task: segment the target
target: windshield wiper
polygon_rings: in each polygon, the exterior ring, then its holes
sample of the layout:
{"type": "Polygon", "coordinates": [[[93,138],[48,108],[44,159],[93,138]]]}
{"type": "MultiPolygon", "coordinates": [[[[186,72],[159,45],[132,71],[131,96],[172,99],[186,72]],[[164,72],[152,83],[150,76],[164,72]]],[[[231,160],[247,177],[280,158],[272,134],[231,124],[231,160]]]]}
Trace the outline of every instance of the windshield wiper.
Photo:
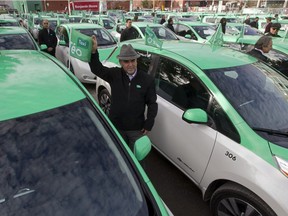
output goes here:
{"type": "Polygon", "coordinates": [[[263,128],[251,128],[254,130],[260,132],[265,132],[269,134],[270,135],[276,135],[287,136],[288,138],[288,132],[276,130],[269,129],[263,128]]]}

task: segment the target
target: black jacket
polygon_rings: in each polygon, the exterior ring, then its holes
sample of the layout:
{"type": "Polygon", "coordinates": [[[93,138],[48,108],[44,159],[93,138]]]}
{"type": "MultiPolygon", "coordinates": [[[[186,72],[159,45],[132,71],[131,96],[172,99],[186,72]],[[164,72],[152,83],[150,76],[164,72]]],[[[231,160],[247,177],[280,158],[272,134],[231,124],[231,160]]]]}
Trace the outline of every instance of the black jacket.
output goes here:
{"type": "Polygon", "coordinates": [[[171,31],[175,32],[174,28],[172,24],[167,24],[167,29],[168,27],[171,31]]]}
{"type": "Polygon", "coordinates": [[[131,81],[122,68],[116,67],[110,68],[103,66],[99,59],[99,55],[98,50],[96,53],[91,55],[91,61],[89,64],[92,72],[109,83],[111,88],[112,101],[109,114],[110,119],[116,127],[117,129],[126,131],[137,130],[145,129],[149,131],[152,129],[156,115],[158,110],[158,106],[156,102],[157,98],[154,79],[144,72],[138,69],[135,77],[131,81]],[[146,105],[148,106],[147,113],[147,117],[144,116],[146,105]]]}
{"type": "Polygon", "coordinates": [[[137,32],[133,27],[129,28],[125,28],[121,33],[120,40],[120,42],[128,40],[135,39],[137,38],[139,34],[137,32]]]}
{"type": "Polygon", "coordinates": [[[57,38],[55,32],[51,29],[49,29],[49,35],[47,29],[41,29],[39,32],[38,37],[38,41],[39,45],[44,44],[48,45],[47,46],[47,48],[51,47],[54,49],[50,52],[49,53],[46,49],[46,52],[54,56],[55,56],[55,50],[57,43],[57,38]]]}
{"type": "Polygon", "coordinates": [[[258,59],[264,62],[267,62],[269,60],[268,57],[264,56],[259,50],[253,49],[247,53],[252,56],[253,56],[258,59]]]}

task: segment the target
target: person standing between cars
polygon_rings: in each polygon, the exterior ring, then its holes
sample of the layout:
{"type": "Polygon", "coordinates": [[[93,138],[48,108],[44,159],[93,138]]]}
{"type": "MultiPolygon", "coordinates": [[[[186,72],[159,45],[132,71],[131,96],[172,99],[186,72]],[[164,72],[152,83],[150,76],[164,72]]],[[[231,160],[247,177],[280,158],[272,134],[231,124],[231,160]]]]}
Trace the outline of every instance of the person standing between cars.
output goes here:
{"type": "Polygon", "coordinates": [[[162,17],[160,21],[160,24],[162,24],[166,22],[165,15],[162,15],[162,17]]]}
{"type": "Polygon", "coordinates": [[[255,17],[255,18],[250,24],[250,26],[255,28],[258,29],[258,25],[259,17],[255,17]]]}
{"type": "Polygon", "coordinates": [[[92,49],[91,60],[89,64],[92,72],[109,83],[111,87],[111,92],[112,100],[109,115],[110,120],[111,120],[129,146],[133,150],[134,143],[137,139],[151,131],[158,109],[157,99],[154,79],[148,75],[146,71],[143,71],[137,68],[137,60],[140,56],[130,44],[124,44],[121,48],[120,53],[117,57],[122,68],[117,67],[111,68],[103,66],[99,59],[99,54],[97,48],[97,43],[96,36],[92,35],[92,49]],[[145,111],[147,105],[147,113],[145,118],[145,111]]]}
{"type": "Polygon", "coordinates": [[[220,26],[222,29],[223,34],[225,34],[226,30],[226,26],[227,22],[226,18],[221,18],[220,23],[221,26],[220,26]]]}
{"type": "Polygon", "coordinates": [[[134,39],[138,38],[137,37],[136,31],[135,30],[132,26],[132,21],[131,19],[127,19],[126,22],[126,28],[121,32],[120,41],[120,42],[129,40],[134,39]]]}
{"type": "Polygon", "coordinates": [[[250,25],[250,16],[248,15],[244,21],[244,24],[250,25]]]}
{"type": "Polygon", "coordinates": [[[270,33],[270,28],[272,24],[272,18],[270,17],[266,17],[266,21],[267,23],[265,27],[264,34],[268,33],[269,31],[270,33]]]}
{"type": "Polygon", "coordinates": [[[270,27],[270,31],[264,35],[267,35],[273,37],[280,37],[282,36],[278,35],[278,31],[280,30],[281,26],[281,24],[279,23],[272,23],[270,27]]]}
{"type": "Polygon", "coordinates": [[[55,50],[57,43],[57,38],[55,32],[50,28],[49,27],[49,21],[46,19],[45,18],[42,22],[42,24],[43,28],[39,31],[38,37],[38,41],[39,45],[43,44],[47,45],[47,50],[43,50],[46,52],[52,55],[53,56],[55,56],[55,50]]]}
{"type": "Polygon", "coordinates": [[[173,25],[173,20],[174,19],[170,18],[168,20],[167,29],[168,27],[171,31],[175,32],[173,25]]]}
{"type": "Polygon", "coordinates": [[[271,36],[263,35],[265,36],[260,37],[256,43],[255,43],[254,47],[255,48],[248,52],[248,54],[253,56],[262,61],[267,62],[268,60],[268,59],[264,54],[269,52],[272,48],[272,38],[271,36]]]}

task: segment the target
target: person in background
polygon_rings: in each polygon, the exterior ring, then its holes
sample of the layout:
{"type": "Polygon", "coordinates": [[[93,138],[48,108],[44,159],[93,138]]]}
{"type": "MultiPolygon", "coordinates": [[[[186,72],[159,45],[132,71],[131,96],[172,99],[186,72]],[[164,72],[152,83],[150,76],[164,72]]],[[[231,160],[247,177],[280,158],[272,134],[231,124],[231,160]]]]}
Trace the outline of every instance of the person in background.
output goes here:
{"type": "Polygon", "coordinates": [[[269,53],[269,52],[272,48],[272,37],[270,36],[265,35],[261,37],[260,37],[256,43],[255,43],[254,47],[255,48],[248,52],[249,55],[253,56],[262,61],[267,62],[268,60],[268,58],[263,54],[269,53]]]}
{"type": "Polygon", "coordinates": [[[132,21],[137,22],[138,20],[138,15],[135,15],[134,18],[134,20],[132,21]]]}
{"type": "Polygon", "coordinates": [[[127,19],[126,22],[126,27],[122,32],[120,38],[120,42],[128,40],[135,39],[137,38],[137,34],[136,30],[132,27],[132,21],[131,19],[127,19]]]}
{"type": "Polygon", "coordinates": [[[266,35],[274,37],[280,37],[282,36],[278,35],[278,31],[280,30],[281,26],[281,24],[279,23],[272,23],[270,27],[270,31],[269,32],[264,35],[266,35]]]}
{"type": "Polygon", "coordinates": [[[266,21],[267,23],[265,27],[264,34],[270,32],[270,28],[272,24],[272,18],[270,17],[266,17],[266,21]]]}
{"type": "Polygon", "coordinates": [[[167,29],[168,27],[171,31],[175,32],[173,25],[173,20],[174,19],[170,18],[168,20],[167,29]]]}
{"type": "Polygon", "coordinates": [[[245,17],[247,18],[244,20],[244,24],[250,25],[250,16],[249,15],[245,17]]]}
{"type": "Polygon", "coordinates": [[[38,37],[38,41],[39,45],[43,44],[47,45],[47,50],[43,50],[53,56],[55,56],[55,50],[57,43],[57,38],[55,32],[51,29],[49,27],[49,21],[46,19],[45,18],[42,22],[42,24],[43,28],[39,31],[38,37]]]}
{"type": "Polygon", "coordinates": [[[130,44],[124,44],[121,48],[120,53],[117,57],[122,68],[116,67],[110,68],[103,66],[99,59],[99,54],[97,48],[97,40],[95,34],[92,37],[92,48],[91,61],[89,64],[92,72],[109,83],[111,87],[111,91],[112,101],[109,114],[109,118],[118,130],[133,152],[133,150],[135,141],[142,136],[147,134],[152,129],[158,109],[157,98],[154,79],[146,73],[148,71],[143,71],[137,67],[137,60],[140,56],[130,44]],[[147,107],[147,113],[145,117],[145,110],[147,107]]]}
{"type": "Polygon", "coordinates": [[[220,22],[220,26],[222,29],[223,34],[225,34],[226,30],[226,26],[227,22],[226,18],[221,18],[220,22]]]}
{"type": "Polygon", "coordinates": [[[166,22],[166,20],[165,15],[162,15],[162,17],[160,21],[160,24],[162,24],[166,22]]]}
{"type": "Polygon", "coordinates": [[[19,26],[24,27],[24,23],[22,19],[20,19],[19,22],[19,26]]]}
{"type": "Polygon", "coordinates": [[[258,29],[258,25],[259,17],[255,17],[255,18],[250,24],[250,26],[255,28],[258,29]]]}
{"type": "Polygon", "coordinates": [[[274,15],[275,22],[278,22],[279,18],[279,15],[277,14],[274,15]]]}

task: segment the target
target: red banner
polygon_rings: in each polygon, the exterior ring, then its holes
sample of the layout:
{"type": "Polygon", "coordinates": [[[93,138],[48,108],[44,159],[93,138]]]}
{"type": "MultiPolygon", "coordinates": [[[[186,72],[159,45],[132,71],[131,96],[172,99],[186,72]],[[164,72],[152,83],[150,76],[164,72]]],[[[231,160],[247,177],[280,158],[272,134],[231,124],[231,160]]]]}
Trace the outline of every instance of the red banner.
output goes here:
{"type": "Polygon", "coordinates": [[[99,2],[74,2],[74,10],[80,10],[95,11],[99,11],[99,2]]]}

